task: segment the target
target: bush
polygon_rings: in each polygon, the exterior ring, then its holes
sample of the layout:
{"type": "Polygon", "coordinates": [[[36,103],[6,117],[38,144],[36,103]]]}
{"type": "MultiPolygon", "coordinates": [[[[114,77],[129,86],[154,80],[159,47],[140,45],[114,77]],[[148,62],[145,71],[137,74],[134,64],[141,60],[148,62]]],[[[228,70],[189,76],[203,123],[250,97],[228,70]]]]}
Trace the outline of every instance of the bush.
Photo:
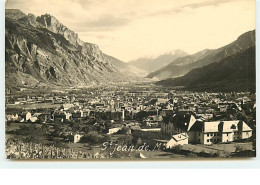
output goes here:
{"type": "Polygon", "coordinates": [[[80,142],[83,143],[88,143],[92,146],[99,145],[97,144],[102,144],[103,142],[107,142],[108,140],[108,143],[111,139],[111,137],[107,135],[103,136],[100,134],[93,132],[91,132],[85,135],[86,136],[81,137],[80,142]]]}
{"type": "Polygon", "coordinates": [[[176,145],[172,147],[173,148],[167,149],[165,150],[175,153],[181,153],[183,150],[182,151],[183,147],[182,145],[176,145]]]}
{"type": "Polygon", "coordinates": [[[172,147],[172,151],[173,150],[177,152],[181,151],[183,148],[183,146],[181,145],[174,145],[176,146],[172,147]]]}

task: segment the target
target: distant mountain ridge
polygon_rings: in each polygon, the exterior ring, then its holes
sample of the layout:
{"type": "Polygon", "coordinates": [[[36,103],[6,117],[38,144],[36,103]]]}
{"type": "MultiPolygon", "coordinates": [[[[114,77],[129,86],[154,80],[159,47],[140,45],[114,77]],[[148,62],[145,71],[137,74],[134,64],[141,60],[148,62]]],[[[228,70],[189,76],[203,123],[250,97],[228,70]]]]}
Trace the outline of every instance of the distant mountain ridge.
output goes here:
{"type": "Polygon", "coordinates": [[[147,72],[132,65],[128,63],[126,63],[122,61],[111,56],[105,54],[105,55],[109,60],[112,65],[115,66],[118,71],[119,71],[123,74],[125,74],[129,76],[136,77],[143,77],[147,76],[147,72]]]}
{"type": "Polygon", "coordinates": [[[218,62],[212,63],[206,66],[191,70],[189,73],[181,77],[159,81],[157,84],[165,86],[170,87],[182,86],[184,90],[195,91],[218,92],[239,92],[244,91],[251,92],[255,92],[256,84],[256,71],[255,64],[256,66],[255,51],[255,46],[249,48],[234,54],[223,59],[218,62]]]}
{"type": "Polygon", "coordinates": [[[175,59],[181,57],[186,56],[187,54],[187,53],[181,50],[175,50],[171,52],[168,52],[159,56],[155,58],[141,58],[128,62],[130,64],[134,66],[147,72],[148,73],[150,73],[159,69],[162,67],[167,65],[175,59]]]}
{"type": "Polygon", "coordinates": [[[255,30],[254,30],[243,34],[237,38],[237,40],[229,44],[218,49],[204,50],[195,54],[177,58],[168,65],[154,72],[150,73],[147,77],[149,78],[153,78],[161,80],[182,76],[186,74],[193,69],[205,66],[215,62],[217,62],[227,57],[237,53],[255,45],[255,30]]]}
{"type": "Polygon", "coordinates": [[[10,88],[24,87],[55,86],[70,86],[74,87],[87,86],[100,83],[105,83],[123,81],[128,81],[127,74],[122,74],[116,67],[112,65],[110,59],[99,49],[97,45],[85,42],[79,39],[78,35],[58,21],[56,18],[48,14],[36,17],[32,14],[27,15],[19,10],[13,10],[6,9],[6,16],[5,39],[6,47],[5,52],[6,58],[5,62],[6,74],[6,86],[10,88]]]}

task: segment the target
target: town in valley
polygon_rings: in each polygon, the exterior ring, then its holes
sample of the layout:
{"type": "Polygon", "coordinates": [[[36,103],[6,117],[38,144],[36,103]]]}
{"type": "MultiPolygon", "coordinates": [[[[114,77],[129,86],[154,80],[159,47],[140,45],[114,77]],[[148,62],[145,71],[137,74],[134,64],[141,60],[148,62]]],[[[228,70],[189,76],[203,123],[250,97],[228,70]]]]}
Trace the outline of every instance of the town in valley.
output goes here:
{"type": "Polygon", "coordinates": [[[14,94],[7,92],[6,99],[6,141],[11,143],[7,146],[7,158],[14,159],[67,159],[120,158],[127,159],[148,158],[225,158],[246,156],[251,157],[255,155],[255,94],[243,92],[220,93],[198,92],[181,91],[177,89],[165,88],[148,82],[144,83],[114,84],[84,89],[76,89],[39,91],[31,89],[22,89],[14,94]],[[131,146],[133,150],[114,148],[117,146],[131,146]],[[150,148],[138,150],[144,144],[150,148]]]}

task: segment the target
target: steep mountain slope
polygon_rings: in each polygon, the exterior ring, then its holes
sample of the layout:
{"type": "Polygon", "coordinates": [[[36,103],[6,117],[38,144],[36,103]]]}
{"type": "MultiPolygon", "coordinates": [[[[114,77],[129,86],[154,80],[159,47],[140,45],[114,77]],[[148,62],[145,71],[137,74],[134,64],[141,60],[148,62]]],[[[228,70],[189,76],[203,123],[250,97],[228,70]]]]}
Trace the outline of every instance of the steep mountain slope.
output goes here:
{"type": "Polygon", "coordinates": [[[112,65],[119,71],[123,74],[126,74],[127,76],[138,77],[143,77],[147,76],[147,72],[128,63],[126,63],[120,60],[108,55],[105,55],[109,60],[112,65]]]}
{"type": "Polygon", "coordinates": [[[196,54],[183,57],[175,59],[175,60],[168,65],[148,75],[148,78],[153,78],[161,80],[171,78],[182,76],[186,74],[191,70],[197,68],[219,61],[224,58],[230,56],[239,52],[255,45],[255,31],[250,31],[246,33],[237,38],[237,40],[228,45],[225,46],[218,49],[210,50],[205,50],[196,54]]]}
{"type": "Polygon", "coordinates": [[[104,83],[122,81],[126,80],[120,72],[111,64],[109,60],[95,44],[88,43],[81,41],[78,37],[78,35],[59,22],[56,18],[47,14],[37,17],[31,14],[25,15],[19,10],[6,10],[6,14],[5,41],[6,45],[5,54],[6,59],[5,63],[6,71],[6,86],[10,88],[21,87],[56,86],[87,86],[100,83],[104,83]]]}
{"type": "Polygon", "coordinates": [[[9,10],[5,11],[5,17],[8,18],[12,19],[17,20],[21,18],[28,16],[20,10],[16,9],[7,9],[9,10]]]}
{"type": "Polygon", "coordinates": [[[209,65],[199,68],[191,70],[188,74],[178,78],[165,80],[157,82],[157,84],[165,86],[172,86],[170,87],[178,86],[184,86],[184,89],[188,90],[197,91],[217,92],[248,91],[255,92],[256,81],[255,54],[255,47],[249,47],[251,48],[242,51],[231,56],[225,58],[218,62],[213,63],[209,65]]]}
{"type": "Polygon", "coordinates": [[[159,69],[162,67],[167,65],[175,59],[179,57],[182,57],[187,55],[188,54],[181,50],[174,50],[174,51],[166,53],[155,58],[140,58],[136,60],[131,61],[128,63],[134,66],[147,72],[148,73],[150,73],[159,69]]]}

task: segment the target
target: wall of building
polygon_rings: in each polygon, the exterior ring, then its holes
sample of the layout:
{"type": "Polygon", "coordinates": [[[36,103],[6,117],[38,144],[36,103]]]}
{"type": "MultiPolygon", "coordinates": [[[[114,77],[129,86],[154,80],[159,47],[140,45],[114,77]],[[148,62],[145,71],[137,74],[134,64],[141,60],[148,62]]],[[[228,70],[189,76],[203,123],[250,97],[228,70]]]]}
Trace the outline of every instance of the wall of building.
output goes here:
{"type": "Polygon", "coordinates": [[[189,139],[189,143],[204,143],[204,136],[202,132],[192,131],[190,132],[188,132],[189,139]]]}
{"type": "Polygon", "coordinates": [[[74,137],[74,143],[78,143],[80,140],[80,139],[82,136],[78,134],[77,133],[74,137]]]}
{"type": "Polygon", "coordinates": [[[236,141],[234,140],[238,140],[242,139],[242,137],[241,132],[237,131],[234,131],[234,136],[233,140],[236,141]]]}
{"type": "Polygon", "coordinates": [[[188,144],[188,138],[181,140],[177,142],[177,141],[173,139],[169,140],[170,141],[166,144],[166,148],[171,148],[177,145],[181,145],[188,144]]]}
{"type": "Polygon", "coordinates": [[[174,134],[174,128],[172,123],[167,123],[169,124],[163,123],[161,125],[161,132],[166,133],[172,135],[174,134]]]}
{"type": "Polygon", "coordinates": [[[252,135],[252,131],[245,131],[243,132],[242,133],[242,139],[246,139],[251,137],[252,135]]]}
{"type": "Polygon", "coordinates": [[[204,135],[203,142],[203,144],[211,144],[215,143],[222,142],[222,141],[221,137],[222,139],[221,133],[216,132],[212,132],[210,133],[206,133],[202,134],[204,135]]]}
{"type": "Polygon", "coordinates": [[[109,129],[109,130],[108,134],[112,134],[117,132],[122,128],[113,128],[109,129]]]}
{"type": "Polygon", "coordinates": [[[234,134],[229,132],[230,133],[222,133],[222,142],[229,142],[233,141],[233,138],[234,134]]]}

